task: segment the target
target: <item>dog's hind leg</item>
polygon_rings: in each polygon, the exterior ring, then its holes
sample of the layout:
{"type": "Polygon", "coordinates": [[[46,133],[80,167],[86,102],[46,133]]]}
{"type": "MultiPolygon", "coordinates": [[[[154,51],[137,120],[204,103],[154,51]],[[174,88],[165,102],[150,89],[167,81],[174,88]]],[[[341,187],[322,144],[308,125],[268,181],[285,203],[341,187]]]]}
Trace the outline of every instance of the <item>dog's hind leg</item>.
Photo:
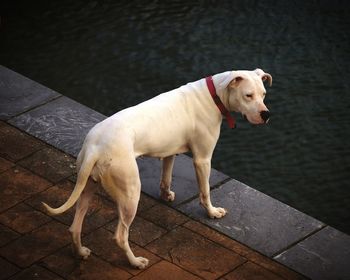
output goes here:
{"type": "Polygon", "coordinates": [[[140,269],[145,268],[148,264],[149,261],[145,258],[141,257],[136,257],[131,250],[128,240],[129,236],[129,229],[132,222],[136,214],[137,208],[138,200],[134,199],[127,199],[123,201],[118,200],[118,206],[119,218],[117,228],[115,234],[115,238],[119,247],[124,251],[131,265],[140,269]]]}
{"type": "Polygon", "coordinates": [[[116,244],[123,250],[132,266],[142,269],[148,265],[148,259],[141,257],[135,257],[130,247],[128,239],[129,237],[129,228],[136,215],[138,204],[140,198],[141,186],[137,164],[135,158],[128,158],[125,156],[121,161],[110,168],[108,176],[104,177],[102,184],[110,196],[116,201],[118,208],[118,222],[115,234],[116,244]]]}
{"type": "Polygon", "coordinates": [[[170,156],[163,159],[162,172],[160,186],[160,196],[163,200],[168,201],[174,201],[175,197],[175,193],[174,192],[170,190],[171,186],[172,177],[172,173],[174,164],[175,156],[170,156]]]}
{"type": "Polygon", "coordinates": [[[86,247],[82,246],[81,241],[81,234],[83,221],[86,214],[88,210],[89,204],[92,198],[96,188],[98,184],[89,179],[83,192],[77,202],[75,216],[72,224],[69,230],[71,231],[74,248],[77,254],[84,259],[88,258],[90,254],[91,250],[86,247]]]}

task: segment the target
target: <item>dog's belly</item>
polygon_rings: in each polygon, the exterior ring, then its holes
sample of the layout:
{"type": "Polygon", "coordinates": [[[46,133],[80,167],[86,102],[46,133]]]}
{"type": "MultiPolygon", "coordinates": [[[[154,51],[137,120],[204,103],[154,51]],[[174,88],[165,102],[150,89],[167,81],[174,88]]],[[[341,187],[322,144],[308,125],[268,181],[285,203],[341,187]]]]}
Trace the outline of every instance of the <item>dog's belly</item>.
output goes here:
{"type": "Polygon", "coordinates": [[[150,151],[146,153],[142,154],[142,156],[152,157],[159,158],[163,158],[174,155],[179,154],[181,154],[189,151],[189,149],[187,145],[182,145],[184,146],[181,146],[167,150],[156,150],[150,151]]]}

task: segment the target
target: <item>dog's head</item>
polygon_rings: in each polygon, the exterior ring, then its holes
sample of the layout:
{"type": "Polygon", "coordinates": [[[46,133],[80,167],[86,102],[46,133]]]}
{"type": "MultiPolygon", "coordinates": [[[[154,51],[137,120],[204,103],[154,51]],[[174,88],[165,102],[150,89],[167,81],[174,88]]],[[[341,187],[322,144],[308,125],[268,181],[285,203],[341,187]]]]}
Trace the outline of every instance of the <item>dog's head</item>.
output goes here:
{"type": "Polygon", "coordinates": [[[228,92],[225,98],[230,110],[242,113],[251,124],[263,124],[268,122],[270,116],[270,112],[264,103],[266,92],[263,82],[267,81],[270,87],[272,84],[272,76],[260,69],[257,69],[253,71],[249,71],[243,70],[226,72],[227,74],[221,85],[224,85],[228,92]]]}

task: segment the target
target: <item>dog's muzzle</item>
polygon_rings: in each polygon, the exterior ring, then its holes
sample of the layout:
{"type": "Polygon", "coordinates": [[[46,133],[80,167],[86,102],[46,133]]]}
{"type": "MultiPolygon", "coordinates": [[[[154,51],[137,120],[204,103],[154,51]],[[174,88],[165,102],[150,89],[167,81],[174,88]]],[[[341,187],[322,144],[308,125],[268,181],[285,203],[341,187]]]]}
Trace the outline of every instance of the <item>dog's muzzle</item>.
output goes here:
{"type": "Polygon", "coordinates": [[[270,117],[270,112],[268,111],[261,111],[260,114],[261,117],[264,122],[267,123],[270,117]]]}

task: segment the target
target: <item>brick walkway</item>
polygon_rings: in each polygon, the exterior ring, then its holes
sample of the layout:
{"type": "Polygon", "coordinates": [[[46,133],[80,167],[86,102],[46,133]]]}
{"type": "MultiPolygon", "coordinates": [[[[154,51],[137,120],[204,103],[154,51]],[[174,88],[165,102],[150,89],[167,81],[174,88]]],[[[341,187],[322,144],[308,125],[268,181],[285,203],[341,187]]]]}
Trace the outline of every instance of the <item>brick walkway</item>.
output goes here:
{"type": "Polygon", "coordinates": [[[115,204],[100,190],[95,196],[83,226],[83,243],[92,249],[92,254],[87,261],[80,260],[72,253],[68,228],[73,219],[74,209],[54,218],[46,215],[41,205],[42,200],[53,206],[59,206],[66,200],[74,186],[75,159],[40,141],[0,121],[0,279],[155,279],[304,279],[301,275],[196,221],[192,220],[179,212],[147,196],[142,193],[137,216],[132,225],[130,233],[131,246],[135,254],[147,257],[151,264],[144,270],[132,269],[112,238],[117,219],[115,204]]]}

